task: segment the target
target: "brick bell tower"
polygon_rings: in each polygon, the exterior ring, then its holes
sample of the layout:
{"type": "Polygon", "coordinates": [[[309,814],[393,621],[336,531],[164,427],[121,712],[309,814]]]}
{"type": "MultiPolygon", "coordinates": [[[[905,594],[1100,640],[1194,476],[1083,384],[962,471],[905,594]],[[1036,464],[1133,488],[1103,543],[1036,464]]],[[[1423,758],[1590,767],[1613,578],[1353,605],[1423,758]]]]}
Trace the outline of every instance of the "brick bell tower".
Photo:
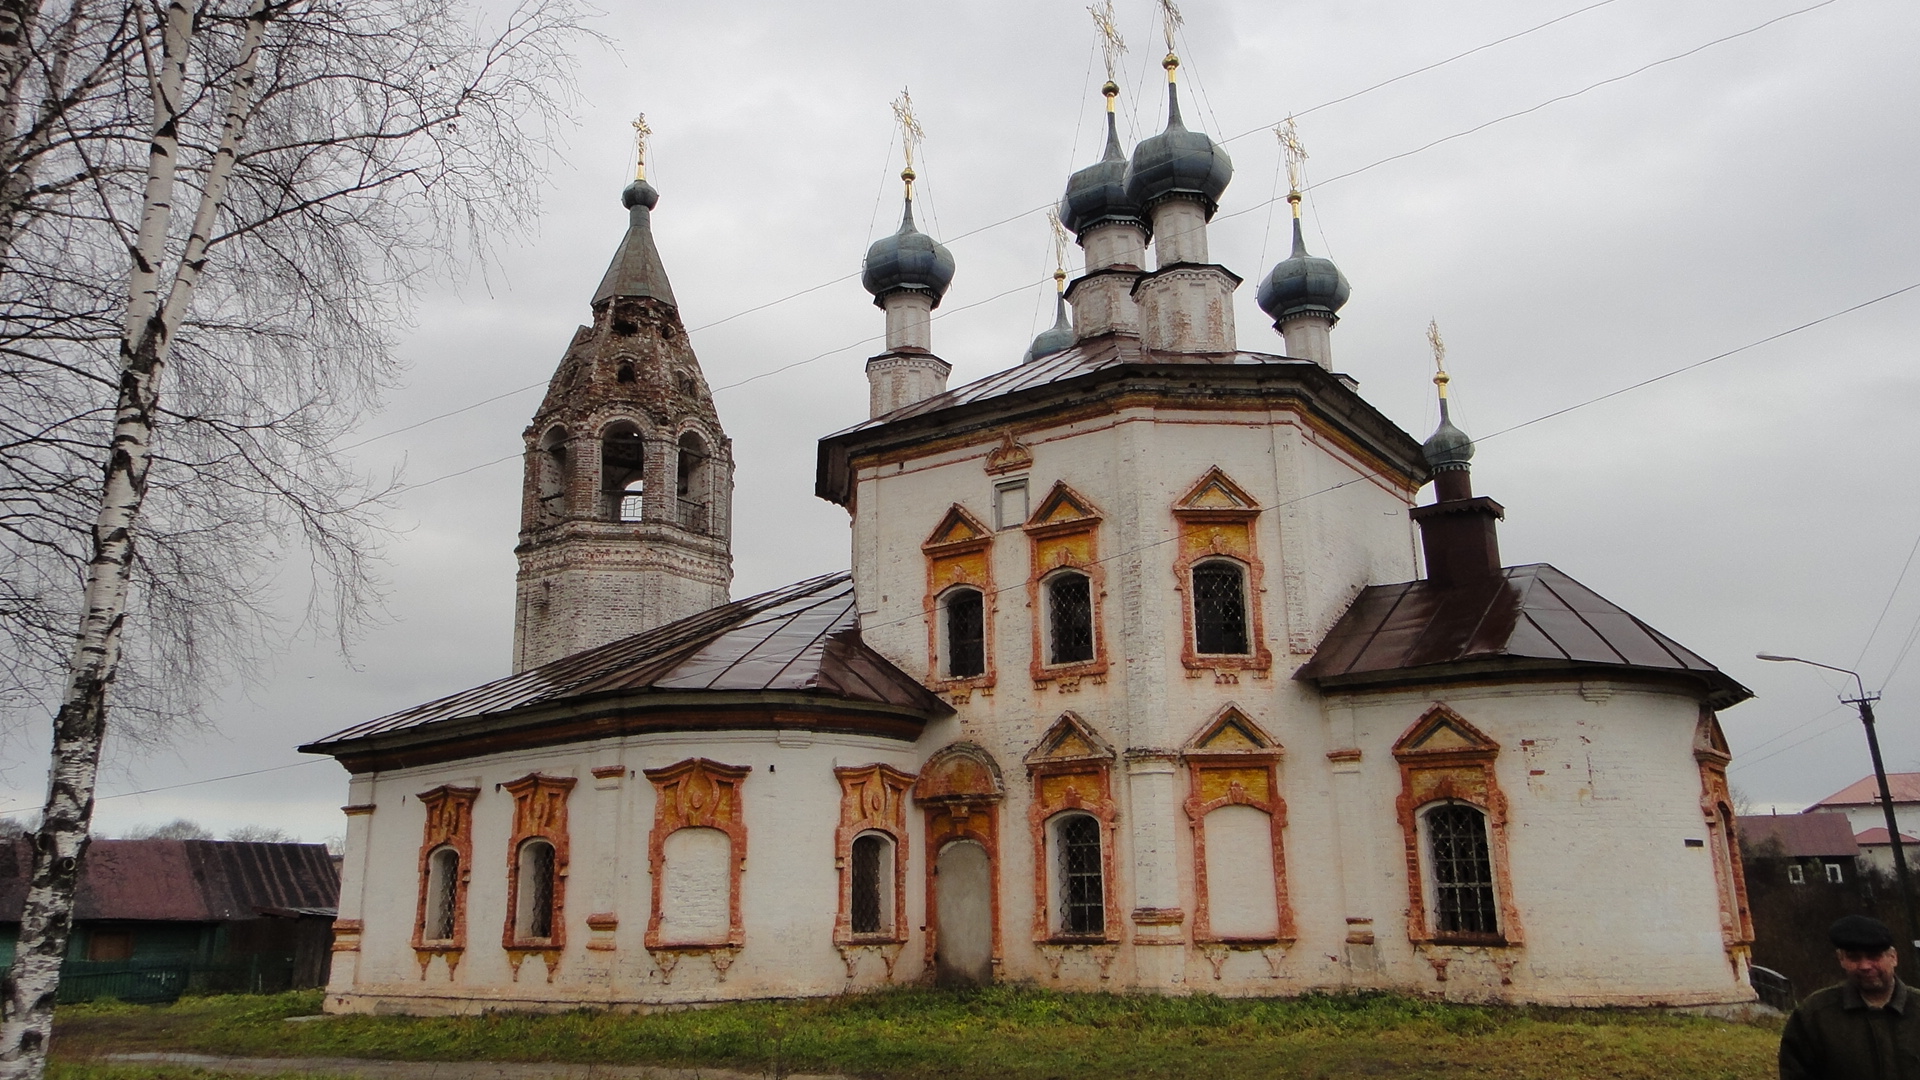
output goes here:
{"type": "Polygon", "coordinates": [[[649,227],[658,192],[644,179],[645,123],[636,121],[641,143],[638,176],[620,195],[631,223],[591,302],[592,324],[578,328],[525,435],[523,506],[519,543],[513,667],[516,673],[728,602],[733,459],[706,382],[692,349],[649,227]]]}

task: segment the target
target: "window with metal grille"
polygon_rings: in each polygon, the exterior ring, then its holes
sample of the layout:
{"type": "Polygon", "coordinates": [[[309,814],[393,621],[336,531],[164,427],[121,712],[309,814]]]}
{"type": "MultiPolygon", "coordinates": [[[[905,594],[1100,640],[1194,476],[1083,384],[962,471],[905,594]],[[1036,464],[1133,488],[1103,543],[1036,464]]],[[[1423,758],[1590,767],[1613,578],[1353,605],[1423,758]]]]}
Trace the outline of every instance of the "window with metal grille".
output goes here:
{"type": "Polygon", "coordinates": [[[429,859],[427,890],[426,918],[422,931],[423,940],[444,941],[453,939],[456,922],[455,911],[459,873],[459,854],[451,848],[442,847],[433,852],[429,859]]]}
{"type": "Polygon", "coordinates": [[[1060,909],[1059,930],[1065,934],[1088,935],[1104,933],[1104,896],[1099,822],[1090,816],[1075,814],[1065,818],[1057,829],[1059,898],[1060,909]]]}
{"type": "Polygon", "coordinates": [[[1477,808],[1461,804],[1447,804],[1430,810],[1426,815],[1430,861],[1436,905],[1436,930],[1442,934],[1490,935],[1498,932],[1491,865],[1484,816],[1477,808]]]}
{"type": "Polygon", "coordinates": [[[984,673],[984,606],[982,593],[973,589],[956,589],[948,594],[945,604],[947,649],[947,676],[953,678],[977,676],[984,673]]]}
{"type": "Polygon", "coordinates": [[[1048,663],[1056,665],[1088,661],[1094,657],[1090,578],[1079,573],[1062,573],[1048,580],[1046,587],[1049,631],[1048,663]]]}
{"type": "Polygon", "coordinates": [[[1249,651],[1243,571],[1238,565],[1223,561],[1210,561],[1193,567],[1192,574],[1195,638],[1196,652],[1203,654],[1245,654],[1249,651]]]}
{"type": "Polygon", "coordinates": [[[891,921],[887,903],[890,844],[883,836],[867,834],[853,840],[851,855],[851,894],[850,901],[851,929],[854,934],[874,934],[887,932],[891,921]]]}
{"type": "Polygon", "coordinates": [[[535,838],[522,844],[519,854],[517,885],[515,934],[521,939],[545,939],[553,936],[553,907],[555,867],[555,850],[551,843],[535,838]]]}
{"type": "Polygon", "coordinates": [[[644,519],[644,484],[636,481],[621,492],[618,516],[621,522],[638,522],[644,519]]]}

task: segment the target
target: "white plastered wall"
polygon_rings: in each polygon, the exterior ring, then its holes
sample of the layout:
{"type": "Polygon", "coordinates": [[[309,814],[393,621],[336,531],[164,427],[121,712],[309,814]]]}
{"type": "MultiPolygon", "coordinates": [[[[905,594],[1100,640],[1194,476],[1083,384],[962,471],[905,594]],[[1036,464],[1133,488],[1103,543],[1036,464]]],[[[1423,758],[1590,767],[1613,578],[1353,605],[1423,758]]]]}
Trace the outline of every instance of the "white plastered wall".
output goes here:
{"type": "MultiPolygon", "coordinates": [[[[582,1005],[631,1006],[737,998],[817,995],[887,984],[887,970],[877,955],[863,958],[852,980],[831,938],[840,892],[834,845],[841,790],[833,768],[881,762],[911,772],[917,760],[912,745],[875,737],[797,732],[746,731],[715,734],[662,733],[500,754],[355,778],[354,800],[376,806],[349,834],[343,911],[355,903],[365,927],[358,952],[337,953],[327,1004],[330,1011],[435,1013],[480,1011],[487,1008],[552,1009],[582,1005]],[[698,757],[752,768],[741,789],[749,849],[741,885],[745,943],[722,979],[713,962],[698,954],[679,956],[668,979],[643,943],[652,901],[648,846],[655,810],[654,788],[642,772],[698,757]],[[577,778],[568,803],[571,852],[564,911],[565,948],[551,976],[538,956],[524,960],[516,977],[502,944],[513,799],[498,786],[533,773],[577,778]],[[473,812],[474,855],[467,899],[467,947],[456,970],[437,957],[423,971],[410,944],[419,889],[417,867],[425,816],[417,795],[443,785],[479,788],[473,812]],[[611,951],[590,949],[589,914],[617,914],[611,951]],[[593,769],[619,765],[623,776],[596,778],[593,769]]],[[[917,978],[923,949],[914,915],[923,909],[924,854],[917,828],[910,831],[904,912],[913,934],[897,960],[893,982],[917,978]]]]}

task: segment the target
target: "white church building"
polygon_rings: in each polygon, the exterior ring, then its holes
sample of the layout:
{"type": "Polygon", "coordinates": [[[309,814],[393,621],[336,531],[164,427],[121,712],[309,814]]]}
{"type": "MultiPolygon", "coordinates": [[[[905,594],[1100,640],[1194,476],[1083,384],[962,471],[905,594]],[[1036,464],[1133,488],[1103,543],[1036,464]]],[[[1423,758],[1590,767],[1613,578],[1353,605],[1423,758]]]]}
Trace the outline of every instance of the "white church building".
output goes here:
{"type": "Polygon", "coordinates": [[[647,1005],[838,993],[900,984],[1022,981],[1069,989],[1267,995],[1374,988],[1453,999],[1579,1005],[1691,1005],[1747,1001],[1748,918],[1717,712],[1751,695],[1706,661],[1549,565],[1502,566],[1495,537],[1502,506],[1471,491],[1469,438],[1445,419],[1424,445],[1373,408],[1334,364],[1331,333],[1350,287],[1335,265],[1304,250],[1296,192],[1293,250],[1258,285],[1278,352],[1242,350],[1229,301],[1243,279],[1208,257],[1208,226],[1233,169],[1223,148],[1183,124],[1170,62],[1166,130],[1124,150],[1109,108],[1105,157],[1069,178],[1060,216],[1084,249],[1086,270],[1063,290],[1059,320],[1015,367],[951,390],[929,326],[955,269],[949,252],[915,226],[910,169],[901,228],[868,251],[863,282],[886,315],[886,350],[868,361],[872,419],[819,440],[816,492],[852,516],[851,569],[729,603],[732,456],[649,228],[658,193],[642,178],[624,190],[630,226],[527,431],[513,675],[311,742],[349,771],[349,822],[328,1009],[414,1013],[647,1005]]]}

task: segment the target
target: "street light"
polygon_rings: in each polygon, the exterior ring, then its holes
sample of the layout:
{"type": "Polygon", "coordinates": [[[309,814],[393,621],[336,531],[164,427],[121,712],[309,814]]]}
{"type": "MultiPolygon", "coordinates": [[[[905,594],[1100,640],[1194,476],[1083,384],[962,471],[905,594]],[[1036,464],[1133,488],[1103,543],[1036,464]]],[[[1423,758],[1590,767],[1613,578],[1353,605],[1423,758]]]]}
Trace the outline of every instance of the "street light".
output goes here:
{"type": "Polygon", "coordinates": [[[1892,798],[1877,738],[1872,704],[1880,695],[1866,692],[1860,675],[1852,670],[1795,657],[1758,652],[1755,657],[1763,661],[1799,663],[1852,676],[1856,683],[1857,695],[1854,699],[1840,698],[1843,703],[1856,706],[1865,731],[1883,810],[1907,918],[1910,944],[1920,951],[1920,919],[1916,915],[1909,871],[1897,822],[1892,798]]]}

